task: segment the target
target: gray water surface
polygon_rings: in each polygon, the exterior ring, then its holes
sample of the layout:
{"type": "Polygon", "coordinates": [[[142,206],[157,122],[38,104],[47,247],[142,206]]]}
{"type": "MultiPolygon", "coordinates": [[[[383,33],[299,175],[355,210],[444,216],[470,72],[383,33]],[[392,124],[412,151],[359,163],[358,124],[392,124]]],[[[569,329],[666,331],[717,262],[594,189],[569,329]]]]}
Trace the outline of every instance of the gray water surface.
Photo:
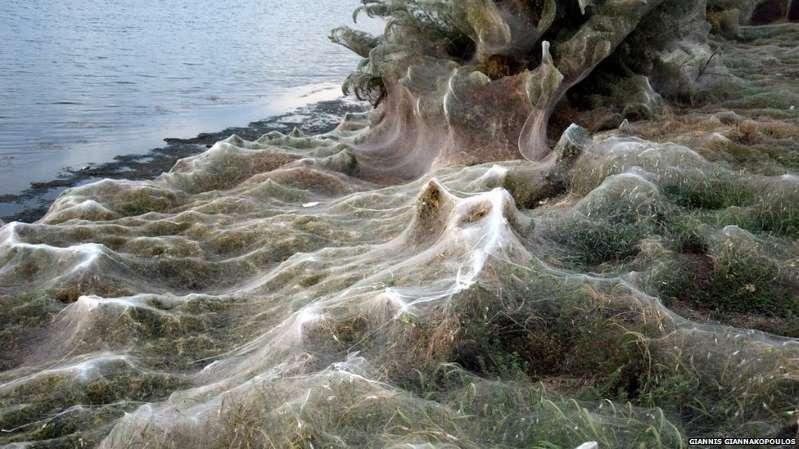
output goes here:
{"type": "MultiPolygon", "coordinates": [[[[77,168],[89,163],[109,161],[116,155],[144,152],[161,144],[164,137],[191,137],[202,131],[214,131],[281,113],[303,104],[340,95],[339,83],[357,63],[357,56],[327,41],[330,28],[351,23],[351,14],[359,0],[31,0],[17,1],[5,0],[0,13],[0,195],[20,192],[32,182],[50,180],[66,167],[77,168]]],[[[361,26],[375,32],[376,22],[361,26]]]]}

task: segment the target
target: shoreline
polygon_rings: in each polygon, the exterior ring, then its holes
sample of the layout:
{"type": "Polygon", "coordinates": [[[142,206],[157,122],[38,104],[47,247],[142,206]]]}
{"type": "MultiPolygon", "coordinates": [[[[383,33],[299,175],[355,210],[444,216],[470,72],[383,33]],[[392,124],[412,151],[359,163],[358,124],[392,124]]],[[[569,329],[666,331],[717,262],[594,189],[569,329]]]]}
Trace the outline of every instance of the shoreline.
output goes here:
{"type": "Polygon", "coordinates": [[[292,111],[255,121],[241,127],[229,127],[217,132],[203,132],[192,138],[164,138],[165,145],[141,153],[116,156],[113,161],[99,164],[91,164],[79,169],[64,168],[64,174],[46,182],[33,182],[27,189],[15,194],[0,195],[0,220],[6,223],[16,221],[32,223],[40,219],[47,211],[51,203],[66,189],[90,183],[104,178],[137,180],[152,179],[171,169],[178,160],[204,151],[218,141],[235,134],[245,139],[254,140],[266,133],[274,131],[289,133],[296,127],[307,134],[317,134],[327,132],[335,128],[346,113],[353,112],[363,112],[366,108],[365,104],[340,97],[334,100],[326,100],[300,107],[292,111]]]}

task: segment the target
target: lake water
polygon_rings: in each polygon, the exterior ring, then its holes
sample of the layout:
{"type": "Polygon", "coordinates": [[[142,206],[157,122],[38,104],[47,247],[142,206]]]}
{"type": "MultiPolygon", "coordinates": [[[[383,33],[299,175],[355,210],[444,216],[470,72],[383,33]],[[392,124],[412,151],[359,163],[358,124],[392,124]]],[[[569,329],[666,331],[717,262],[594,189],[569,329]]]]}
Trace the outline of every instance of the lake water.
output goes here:
{"type": "MultiPolygon", "coordinates": [[[[351,23],[351,14],[359,0],[26,0],[3,2],[0,15],[0,194],[18,193],[32,182],[53,179],[64,167],[80,167],[89,163],[107,161],[120,154],[140,153],[160,145],[164,137],[191,137],[202,131],[214,131],[285,112],[303,104],[340,95],[339,83],[357,63],[357,56],[327,40],[329,29],[351,23]]],[[[369,21],[360,27],[375,32],[379,24],[369,21]]]]}

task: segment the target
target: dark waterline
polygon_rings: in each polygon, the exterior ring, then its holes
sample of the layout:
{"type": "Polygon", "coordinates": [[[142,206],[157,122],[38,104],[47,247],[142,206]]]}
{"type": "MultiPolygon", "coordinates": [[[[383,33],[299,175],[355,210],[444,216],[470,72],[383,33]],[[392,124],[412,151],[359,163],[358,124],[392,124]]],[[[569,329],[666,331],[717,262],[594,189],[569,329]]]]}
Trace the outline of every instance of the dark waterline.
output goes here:
{"type": "Polygon", "coordinates": [[[160,145],[164,137],[191,137],[202,131],[213,131],[284,113],[304,104],[332,99],[339,95],[338,84],[357,61],[351,53],[330,43],[326,37],[330,28],[348,23],[359,0],[295,0],[288,2],[273,0],[145,0],[134,2],[118,0],[31,0],[23,2],[8,2],[0,11],[0,104],[0,195],[20,193],[32,183],[52,180],[65,168],[80,169],[88,164],[111,161],[115,156],[145,152],[160,145]]]}
{"type": "Polygon", "coordinates": [[[334,130],[346,113],[357,113],[366,111],[370,104],[340,98],[335,100],[320,101],[298,108],[293,111],[250,123],[246,126],[227,128],[221,131],[200,134],[189,139],[167,138],[164,145],[144,153],[115,156],[112,161],[98,164],[93,163],[76,170],[68,169],[52,180],[32,183],[30,187],[17,194],[0,195],[0,220],[10,221],[33,222],[44,216],[53,200],[68,188],[73,187],[108,178],[133,180],[152,179],[169,170],[179,159],[200,153],[216,142],[235,134],[245,139],[254,140],[266,133],[276,131],[286,134],[295,130],[311,135],[334,130]]]}

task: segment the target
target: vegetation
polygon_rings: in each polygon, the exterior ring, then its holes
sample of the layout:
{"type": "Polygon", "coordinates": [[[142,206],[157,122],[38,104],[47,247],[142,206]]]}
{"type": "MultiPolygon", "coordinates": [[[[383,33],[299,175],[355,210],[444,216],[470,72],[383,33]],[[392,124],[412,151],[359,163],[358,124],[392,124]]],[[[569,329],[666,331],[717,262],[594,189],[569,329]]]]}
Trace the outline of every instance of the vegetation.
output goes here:
{"type": "Polygon", "coordinates": [[[0,444],[73,448],[510,448],[571,449],[593,440],[602,448],[684,448],[689,436],[795,437],[799,389],[799,164],[799,115],[791,107],[797,91],[796,25],[742,26],[758,7],[745,1],[456,1],[365,0],[358,12],[386,19],[386,33],[375,37],[341,27],[331,37],[365,58],[344,87],[377,108],[368,115],[349,116],[336,130],[320,136],[272,133],[250,142],[233,135],[153,181],[102,181],[65,191],[38,224],[10,223],[0,229],[0,444]]]}

